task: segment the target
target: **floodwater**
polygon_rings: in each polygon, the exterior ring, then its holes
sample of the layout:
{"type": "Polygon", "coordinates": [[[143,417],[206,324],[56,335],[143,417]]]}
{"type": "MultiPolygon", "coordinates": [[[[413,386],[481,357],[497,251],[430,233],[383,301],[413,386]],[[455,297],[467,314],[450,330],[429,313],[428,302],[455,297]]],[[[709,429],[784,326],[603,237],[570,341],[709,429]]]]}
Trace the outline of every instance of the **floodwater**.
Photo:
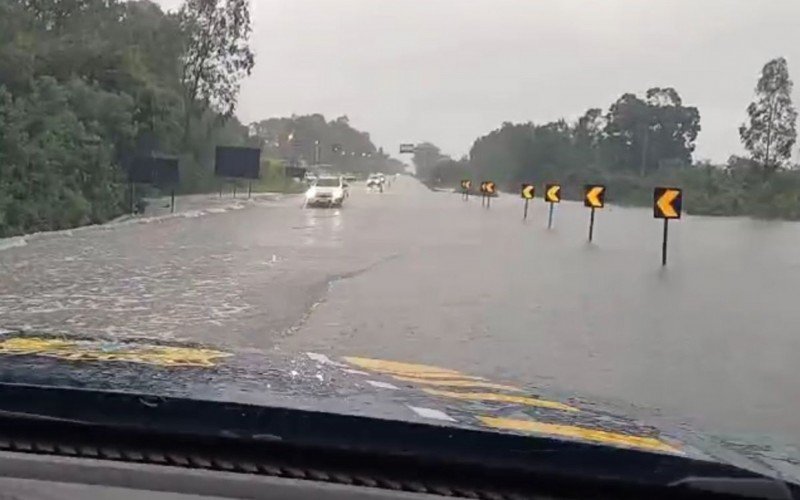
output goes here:
{"type": "Polygon", "coordinates": [[[491,209],[482,208],[479,198],[463,202],[457,194],[431,192],[411,178],[402,177],[384,193],[370,193],[358,183],[342,210],[302,209],[302,197],[259,197],[253,200],[206,197],[179,200],[179,213],[0,242],[0,328],[112,336],[194,340],[225,346],[368,356],[431,364],[544,387],[622,405],[644,415],[687,424],[715,433],[770,437],[783,442],[800,442],[800,362],[800,225],[738,218],[686,217],[670,223],[669,265],[660,267],[662,225],[649,210],[610,206],[597,212],[594,243],[587,243],[589,212],[582,205],[565,202],[555,207],[554,228],[547,230],[547,207],[541,199],[533,200],[527,222],[522,222],[523,201],[508,194],[492,201],[491,209]]]}

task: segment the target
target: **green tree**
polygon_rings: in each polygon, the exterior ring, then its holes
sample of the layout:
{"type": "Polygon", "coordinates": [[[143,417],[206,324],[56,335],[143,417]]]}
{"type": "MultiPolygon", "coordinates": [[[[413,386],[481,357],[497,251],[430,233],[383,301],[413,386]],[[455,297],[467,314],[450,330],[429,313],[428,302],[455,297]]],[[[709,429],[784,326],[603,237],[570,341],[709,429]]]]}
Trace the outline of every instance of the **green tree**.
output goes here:
{"type": "Polygon", "coordinates": [[[185,0],[180,12],[180,23],[187,39],[186,51],[184,55],[181,79],[185,100],[185,117],[184,126],[188,137],[191,116],[199,102],[202,110],[211,109],[226,117],[231,117],[235,111],[241,80],[250,74],[255,63],[253,54],[249,46],[249,37],[252,31],[248,0],[185,0]]]}
{"type": "Polygon", "coordinates": [[[678,92],[671,88],[651,88],[647,92],[644,100],[631,93],[624,94],[610,107],[606,117],[606,126],[605,131],[608,168],[635,171],[644,176],[657,170],[665,164],[690,164],[695,146],[695,142],[700,130],[700,116],[697,108],[684,106],[678,92]]]}
{"type": "Polygon", "coordinates": [[[796,127],[797,113],[791,101],[792,82],[789,76],[787,61],[783,58],[778,58],[765,63],[756,87],[756,99],[747,108],[749,119],[748,123],[742,124],[739,130],[741,139],[751,156],[762,168],[765,174],[770,174],[785,164],[791,156],[791,150],[797,138],[796,127]]]}

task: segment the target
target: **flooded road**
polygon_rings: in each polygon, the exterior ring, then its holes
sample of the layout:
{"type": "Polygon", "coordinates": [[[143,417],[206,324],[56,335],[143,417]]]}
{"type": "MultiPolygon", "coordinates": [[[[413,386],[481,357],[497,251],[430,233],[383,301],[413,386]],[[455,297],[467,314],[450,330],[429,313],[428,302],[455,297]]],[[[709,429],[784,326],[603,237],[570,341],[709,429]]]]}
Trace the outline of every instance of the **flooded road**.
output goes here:
{"type": "Polygon", "coordinates": [[[687,217],[670,225],[670,261],[667,269],[660,268],[661,226],[649,210],[609,207],[597,213],[594,244],[586,243],[589,213],[581,204],[563,203],[556,207],[553,230],[546,230],[546,207],[540,198],[533,202],[527,223],[522,221],[522,201],[512,196],[500,197],[486,211],[476,198],[464,203],[457,195],[431,192],[411,178],[400,178],[385,194],[369,193],[357,184],[343,210],[301,209],[302,198],[293,196],[237,200],[197,197],[180,213],[0,242],[0,327],[91,335],[193,340],[221,345],[385,358],[432,364],[592,397],[634,409],[645,415],[689,423],[704,430],[800,442],[800,362],[800,309],[797,305],[800,280],[800,225],[787,223],[687,217]]]}

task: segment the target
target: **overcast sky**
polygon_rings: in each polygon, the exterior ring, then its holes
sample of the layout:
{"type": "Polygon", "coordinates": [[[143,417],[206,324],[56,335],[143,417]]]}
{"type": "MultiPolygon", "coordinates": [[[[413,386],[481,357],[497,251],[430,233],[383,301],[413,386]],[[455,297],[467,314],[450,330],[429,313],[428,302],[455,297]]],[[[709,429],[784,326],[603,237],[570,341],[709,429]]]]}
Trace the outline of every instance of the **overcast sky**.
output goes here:
{"type": "MultiPolygon", "coordinates": [[[[370,132],[375,143],[396,154],[398,143],[430,140],[455,157],[467,153],[474,139],[498,127],[503,121],[544,122],[563,117],[574,120],[590,107],[606,108],[624,92],[644,93],[651,86],[673,86],[687,104],[700,108],[702,130],[698,140],[696,157],[724,161],[730,154],[741,152],[737,128],[745,117],[761,67],[770,58],[785,56],[795,79],[800,82],[800,0],[300,0],[251,0],[254,14],[253,47],[257,56],[254,73],[243,85],[237,116],[246,123],[269,117],[320,112],[330,119],[346,113],[355,127],[370,132]]],[[[166,7],[178,6],[180,0],[159,0],[166,7]]],[[[800,101],[800,91],[796,87],[793,100],[800,101]]]]}

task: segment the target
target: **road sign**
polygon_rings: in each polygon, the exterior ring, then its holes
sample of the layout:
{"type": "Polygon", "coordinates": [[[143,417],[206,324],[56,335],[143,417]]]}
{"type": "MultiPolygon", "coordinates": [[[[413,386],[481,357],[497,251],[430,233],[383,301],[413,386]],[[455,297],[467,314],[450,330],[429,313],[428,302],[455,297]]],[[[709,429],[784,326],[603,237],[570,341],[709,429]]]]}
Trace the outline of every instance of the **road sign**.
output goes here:
{"type": "Polygon", "coordinates": [[[415,145],[413,144],[401,144],[400,147],[400,154],[413,154],[415,151],[415,145]]]}
{"type": "Polygon", "coordinates": [[[465,179],[466,180],[461,180],[462,196],[463,201],[468,201],[469,197],[469,192],[471,188],[472,185],[471,180],[465,179]]]}
{"type": "Polygon", "coordinates": [[[558,184],[547,184],[545,187],[545,199],[549,204],[548,225],[548,229],[552,228],[554,205],[556,203],[560,203],[561,199],[561,186],[558,184]]]}
{"type": "Polygon", "coordinates": [[[680,219],[682,210],[682,190],[677,188],[665,187],[656,187],[654,190],[654,217],[660,219],[680,219]]]}
{"type": "Polygon", "coordinates": [[[557,184],[547,184],[545,190],[545,200],[550,203],[559,203],[561,200],[561,186],[557,184]]]}
{"type": "Polygon", "coordinates": [[[586,185],[585,190],[584,203],[586,207],[595,209],[604,207],[606,187],[602,185],[586,185]]]}
{"type": "Polygon", "coordinates": [[[521,197],[526,200],[530,200],[534,198],[535,192],[535,186],[531,184],[522,184],[521,191],[521,197]]]}
{"type": "Polygon", "coordinates": [[[535,193],[535,186],[531,184],[523,183],[521,186],[521,196],[524,200],[524,205],[523,220],[527,219],[529,204],[530,200],[534,199],[535,193]]]}
{"type": "Polygon", "coordinates": [[[667,187],[656,187],[654,190],[654,202],[653,206],[654,212],[654,217],[658,219],[663,219],[664,223],[663,228],[662,251],[662,266],[666,266],[667,261],[668,224],[670,219],[680,219],[682,210],[682,190],[677,188],[667,187]]]}
{"type": "Polygon", "coordinates": [[[496,194],[496,186],[494,182],[490,181],[485,181],[481,183],[480,189],[482,196],[482,205],[489,209],[490,203],[491,196],[496,194]]]}
{"type": "Polygon", "coordinates": [[[231,147],[225,147],[219,146],[216,148],[215,161],[215,174],[217,177],[236,178],[241,178],[254,180],[260,178],[260,160],[261,150],[257,148],[231,147]]]}

